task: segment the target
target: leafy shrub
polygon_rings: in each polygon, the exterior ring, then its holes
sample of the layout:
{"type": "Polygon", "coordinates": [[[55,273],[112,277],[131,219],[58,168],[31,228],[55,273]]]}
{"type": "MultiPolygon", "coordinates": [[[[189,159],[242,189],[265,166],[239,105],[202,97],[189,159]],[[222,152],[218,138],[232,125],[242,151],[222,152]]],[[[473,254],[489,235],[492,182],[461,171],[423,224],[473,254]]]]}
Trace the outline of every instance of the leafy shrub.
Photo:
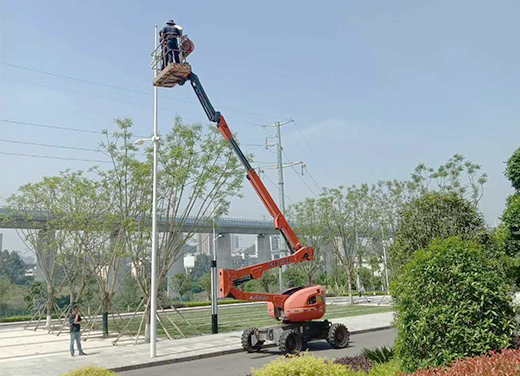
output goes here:
{"type": "Polygon", "coordinates": [[[397,316],[396,324],[398,332],[395,348],[396,355],[402,363],[405,371],[412,372],[419,368],[445,365],[457,359],[469,356],[477,356],[493,350],[509,347],[516,323],[511,297],[507,293],[507,279],[501,263],[495,258],[491,257],[481,245],[464,241],[460,238],[451,238],[444,241],[436,241],[426,250],[421,250],[416,253],[413,260],[404,268],[403,273],[394,283],[392,288],[397,316]]]}
{"type": "Polygon", "coordinates": [[[369,372],[373,365],[373,361],[364,355],[359,355],[354,357],[345,357],[334,359],[334,363],[343,365],[355,371],[360,371],[369,372]]]}
{"type": "Polygon", "coordinates": [[[411,259],[415,251],[427,248],[434,239],[445,239],[455,236],[460,236],[466,240],[479,240],[482,235],[486,233],[485,223],[482,216],[471,202],[454,193],[445,194],[437,193],[430,193],[423,196],[405,205],[400,213],[400,219],[398,228],[395,234],[395,243],[389,248],[390,267],[397,275],[399,269],[411,259]]]}
{"type": "Polygon", "coordinates": [[[282,357],[275,360],[263,368],[259,369],[253,370],[253,376],[346,376],[355,375],[346,367],[342,365],[329,362],[325,358],[317,357],[305,353],[298,356],[286,358],[282,357]]]}
{"type": "Polygon", "coordinates": [[[504,350],[500,353],[491,353],[490,356],[486,355],[474,358],[467,358],[459,360],[453,363],[447,368],[440,367],[435,369],[421,370],[414,373],[413,376],[501,376],[518,376],[520,373],[520,350],[509,350],[504,350]]]}
{"type": "Polygon", "coordinates": [[[346,365],[338,362],[342,359],[348,359],[347,361],[357,358],[362,362],[370,360],[366,359],[362,360],[361,357],[342,358],[331,362],[324,358],[315,357],[307,353],[298,356],[290,357],[289,358],[281,357],[261,369],[253,370],[253,376],[398,376],[400,365],[397,360],[392,360],[391,362],[383,364],[375,364],[368,372],[364,370],[353,370],[350,363],[346,365]]]}
{"type": "Polygon", "coordinates": [[[363,348],[362,354],[368,358],[375,363],[386,363],[393,359],[394,355],[394,347],[381,346],[376,348],[370,349],[363,348]]]}
{"type": "Polygon", "coordinates": [[[111,371],[102,368],[89,366],[89,367],[80,368],[80,369],[63,374],[60,376],[117,376],[117,374],[111,371]]]}

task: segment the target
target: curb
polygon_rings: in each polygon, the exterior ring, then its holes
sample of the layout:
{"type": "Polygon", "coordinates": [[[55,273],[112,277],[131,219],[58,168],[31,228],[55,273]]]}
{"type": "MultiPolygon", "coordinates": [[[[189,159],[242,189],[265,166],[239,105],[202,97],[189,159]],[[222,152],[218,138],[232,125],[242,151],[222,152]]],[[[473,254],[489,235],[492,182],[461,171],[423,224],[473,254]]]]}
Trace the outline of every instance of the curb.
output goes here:
{"type": "MultiPolygon", "coordinates": [[[[225,350],[213,352],[205,354],[196,355],[179,358],[165,360],[155,361],[140,364],[118,367],[110,368],[109,370],[114,372],[118,372],[141,369],[146,368],[165,365],[191,361],[220,356],[244,352],[244,350],[240,345],[236,345],[240,347],[233,349],[225,350]]],[[[350,332],[351,336],[353,333],[354,335],[385,330],[391,329],[393,327],[391,325],[379,327],[359,330],[350,332]]],[[[270,348],[278,346],[273,343],[270,343],[264,346],[264,348],[270,348]]]]}

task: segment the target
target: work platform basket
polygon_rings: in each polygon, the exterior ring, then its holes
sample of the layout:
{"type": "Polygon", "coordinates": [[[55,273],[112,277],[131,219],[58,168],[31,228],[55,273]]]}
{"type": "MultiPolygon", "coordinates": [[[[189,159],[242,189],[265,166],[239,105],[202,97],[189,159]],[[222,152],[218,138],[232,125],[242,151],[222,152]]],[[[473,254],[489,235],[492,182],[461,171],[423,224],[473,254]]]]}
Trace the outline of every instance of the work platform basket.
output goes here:
{"type": "MultiPolygon", "coordinates": [[[[186,57],[194,50],[194,43],[186,36],[178,37],[179,55],[179,63],[174,62],[166,63],[168,48],[163,45],[159,45],[152,53],[152,61],[151,66],[156,72],[156,76],[153,81],[153,86],[171,88],[177,85],[177,84],[182,85],[191,73],[191,68],[190,64],[186,62],[186,57]]],[[[173,51],[171,53],[173,57],[173,51]]]]}

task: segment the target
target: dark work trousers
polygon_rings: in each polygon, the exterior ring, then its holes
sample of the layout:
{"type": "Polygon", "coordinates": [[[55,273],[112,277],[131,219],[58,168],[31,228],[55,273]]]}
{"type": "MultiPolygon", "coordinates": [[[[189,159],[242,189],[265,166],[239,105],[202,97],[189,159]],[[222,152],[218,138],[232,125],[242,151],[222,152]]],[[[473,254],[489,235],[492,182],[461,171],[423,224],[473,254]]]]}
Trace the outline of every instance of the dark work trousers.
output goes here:
{"type": "Polygon", "coordinates": [[[167,60],[168,64],[173,62],[178,63],[180,63],[179,50],[177,39],[178,38],[171,38],[168,42],[167,47],[168,51],[167,56],[167,60]]]}

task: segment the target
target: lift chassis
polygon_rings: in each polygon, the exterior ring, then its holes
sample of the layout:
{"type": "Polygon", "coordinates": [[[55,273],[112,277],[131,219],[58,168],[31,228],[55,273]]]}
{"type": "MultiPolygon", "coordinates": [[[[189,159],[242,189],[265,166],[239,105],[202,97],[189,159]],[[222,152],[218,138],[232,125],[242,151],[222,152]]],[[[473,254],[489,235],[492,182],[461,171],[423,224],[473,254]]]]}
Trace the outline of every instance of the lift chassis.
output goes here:
{"type": "Polygon", "coordinates": [[[247,172],[247,178],[274,220],[274,227],[279,230],[291,253],[287,256],[239,269],[219,269],[219,297],[228,297],[241,300],[268,302],[268,314],[281,324],[263,328],[249,328],[244,331],[242,337],[242,346],[249,352],[260,351],[266,341],[275,342],[282,353],[298,353],[306,342],[325,339],[333,348],[343,348],[347,346],[350,335],[345,325],[337,323],[333,324],[326,320],[316,321],[325,315],[325,290],[322,286],[296,287],[287,289],[276,294],[249,292],[240,287],[248,281],[261,278],[264,272],[285,265],[314,260],[314,252],[312,248],[303,246],[244,154],[229,128],[223,115],[214,109],[197,76],[192,71],[189,63],[177,63],[166,66],[154,80],[154,86],[173,87],[189,81],[209,120],[215,123],[223,138],[227,140],[247,172]]]}
{"type": "Polygon", "coordinates": [[[326,340],[332,347],[337,349],[346,347],[349,341],[350,335],[346,327],[342,324],[333,324],[327,320],[322,321],[310,321],[294,323],[288,323],[269,327],[259,328],[249,328],[244,331],[241,338],[242,346],[247,352],[256,352],[262,349],[266,341],[274,342],[282,353],[287,354],[295,354],[301,351],[302,347],[308,342],[316,340],[326,340]]]}

